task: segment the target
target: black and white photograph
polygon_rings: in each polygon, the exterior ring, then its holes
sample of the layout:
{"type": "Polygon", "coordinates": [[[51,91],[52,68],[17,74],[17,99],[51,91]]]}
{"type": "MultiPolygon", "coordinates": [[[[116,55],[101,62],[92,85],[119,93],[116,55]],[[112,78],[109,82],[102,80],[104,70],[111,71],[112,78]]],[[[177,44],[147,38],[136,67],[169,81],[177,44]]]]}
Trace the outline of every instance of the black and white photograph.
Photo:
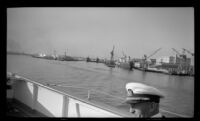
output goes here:
{"type": "Polygon", "coordinates": [[[195,86],[194,82],[195,70],[195,46],[194,7],[11,7],[6,9],[6,69],[7,76],[6,81],[6,117],[30,117],[85,118],[163,118],[190,118],[194,117],[195,100],[195,86]]]}

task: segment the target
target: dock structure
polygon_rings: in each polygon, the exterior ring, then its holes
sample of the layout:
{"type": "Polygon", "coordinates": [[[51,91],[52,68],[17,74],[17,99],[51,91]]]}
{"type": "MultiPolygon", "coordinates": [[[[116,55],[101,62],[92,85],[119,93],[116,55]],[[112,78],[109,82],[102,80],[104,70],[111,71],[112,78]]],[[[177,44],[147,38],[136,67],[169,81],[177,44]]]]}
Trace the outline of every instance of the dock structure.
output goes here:
{"type": "MultiPolygon", "coordinates": [[[[143,59],[134,59],[134,64],[133,68],[144,71],[149,72],[155,72],[168,74],[172,75],[187,76],[194,76],[195,74],[194,70],[194,65],[191,65],[191,63],[195,64],[194,63],[192,59],[187,57],[184,51],[182,54],[177,51],[176,49],[172,48],[173,51],[176,52],[176,56],[166,56],[155,59],[151,59],[151,61],[147,61],[147,59],[153,55],[158,51],[161,49],[156,50],[153,54],[147,57],[145,54],[143,59]]],[[[194,53],[192,53],[189,51],[183,48],[183,50],[188,52],[188,53],[192,55],[192,58],[194,58],[194,53]]]]}

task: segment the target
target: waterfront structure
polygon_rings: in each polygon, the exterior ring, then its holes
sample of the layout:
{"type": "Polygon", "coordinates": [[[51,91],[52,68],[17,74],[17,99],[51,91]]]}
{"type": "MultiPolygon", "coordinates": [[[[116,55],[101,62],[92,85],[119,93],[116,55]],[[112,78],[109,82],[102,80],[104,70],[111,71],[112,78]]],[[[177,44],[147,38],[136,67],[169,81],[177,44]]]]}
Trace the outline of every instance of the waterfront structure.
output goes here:
{"type": "Polygon", "coordinates": [[[175,57],[171,56],[163,56],[156,59],[156,64],[158,65],[164,63],[168,63],[172,64],[176,63],[176,61],[175,57]]]}
{"type": "Polygon", "coordinates": [[[148,61],[144,59],[133,59],[134,64],[134,68],[144,71],[156,72],[168,74],[177,75],[194,75],[194,67],[195,66],[191,65],[191,58],[187,58],[187,56],[180,56],[176,55],[176,57],[172,56],[163,56],[155,59],[151,59],[151,61],[148,61]]]}
{"type": "Polygon", "coordinates": [[[141,68],[142,66],[141,65],[143,64],[141,64],[143,60],[144,59],[138,58],[134,58],[133,61],[134,65],[133,63],[134,66],[132,67],[137,68],[141,68]]]}
{"type": "Polygon", "coordinates": [[[103,63],[103,60],[102,60],[97,57],[96,59],[92,58],[89,57],[89,55],[86,59],[86,62],[92,62],[99,63],[103,63]]]}
{"type": "Polygon", "coordinates": [[[155,65],[156,63],[156,59],[150,59],[151,63],[151,65],[155,65]]]}
{"type": "Polygon", "coordinates": [[[130,56],[128,57],[124,56],[124,57],[119,58],[117,62],[118,62],[117,64],[120,68],[129,69],[127,70],[132,70],[134,65],[133,60],[131,60],[130,56]]]}
{"type": "Polygon", "coordinates": [[[40,58],[44,58],[46,55],[47,54],[40,53],[38,54],[33,54],[32,57],[40,58]]]}
{"type": "Polygon", "coordinates": [[[184,63],[188,65],[191,65],[191,58],[187,58],[187,56],[183,57],[185,58],[181,57],[180,57],[176,55],[176,59],[175,63],[177,64],[181,64],[184,63]]]}
{"type": "Polygon", "coordinates": [[[168,74],[183,75],[194,75],[194,69],[192,65],[191,67],[191,58],[187,58],[187,56],[183,54],[181,55],[177,55],[177,53],[175,57],[173,56],[165,56],[158,58],[157,58],[155,67],[158,69],[164,69],[168,71],[170,73],[168,74]]]}

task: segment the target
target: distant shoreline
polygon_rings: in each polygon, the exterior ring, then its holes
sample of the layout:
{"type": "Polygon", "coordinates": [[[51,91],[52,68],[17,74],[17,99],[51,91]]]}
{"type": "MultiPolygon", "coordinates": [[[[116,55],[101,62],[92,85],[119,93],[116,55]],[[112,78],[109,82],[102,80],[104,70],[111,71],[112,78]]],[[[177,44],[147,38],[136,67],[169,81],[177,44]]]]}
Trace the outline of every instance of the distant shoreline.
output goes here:
{"type": "Polygon", "coordinates": [[[16,55],[26,55],[31,56],[32,54],[25,53],[19,52],[15,52],[7,51],[7,54],[16,55]]]}

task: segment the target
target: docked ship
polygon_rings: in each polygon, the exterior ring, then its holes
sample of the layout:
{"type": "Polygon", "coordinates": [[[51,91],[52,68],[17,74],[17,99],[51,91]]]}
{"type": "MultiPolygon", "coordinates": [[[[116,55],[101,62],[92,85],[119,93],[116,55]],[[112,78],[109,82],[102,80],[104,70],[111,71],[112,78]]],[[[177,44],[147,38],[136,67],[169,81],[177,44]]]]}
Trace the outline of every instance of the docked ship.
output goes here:
{"type": "Polygon", "coordinates": [[[32,54],[32,57],[39,58],[44,58],[46,55],[42,53],[38,53],[40,54],[32,54]]]}
{"type": "Polygon", "coordinates": [[[59,56],[58,59],[58,60],[63,61],[79,61],[73,57],[69,56],[65,56],[67,55],[63,56],[59,56]]]}
{"type": "Polygon", "coordinates": [[[61,56],[59,56],[58,55],[57,60],[64,61],[77,61],[79,60],[71,56],[66,55],[66,51],[65,54],[61,56]]]}
{"type": "Polygon", "coordinates": [[[113,67],[113,69],[116,65],[114,61],[108,61],[104,63],[109,67],[113,67]]]}
{"type": "Polygon", "coordinates": [[[114,60],[114,47],[116,46],[113,46],[113,50],[110,52],[111,56],[110,60],[106,61],[105,60],[105,64],[109,67],[113,67],[112,68],[116,66],[116,64],[114,60]]]}
{"type": "Polygon", "coordinates": [[[130,55],[127,59],[127,57],[123,52],[124,56],[125,57],[119,58],[118,62],[119,61],[118,67],[129,70],[132,70],[134,65],[133,66],[134,62],[133,64],[133,60],[130,59],[130,55]]]}
{"type": "Polygon", "coordinates": [[[99,58],[95,59],[93,59],[89,57],[87,57],[86,60],[86,62],[92,62],[99,63],[100,62],[99,58]]]}

